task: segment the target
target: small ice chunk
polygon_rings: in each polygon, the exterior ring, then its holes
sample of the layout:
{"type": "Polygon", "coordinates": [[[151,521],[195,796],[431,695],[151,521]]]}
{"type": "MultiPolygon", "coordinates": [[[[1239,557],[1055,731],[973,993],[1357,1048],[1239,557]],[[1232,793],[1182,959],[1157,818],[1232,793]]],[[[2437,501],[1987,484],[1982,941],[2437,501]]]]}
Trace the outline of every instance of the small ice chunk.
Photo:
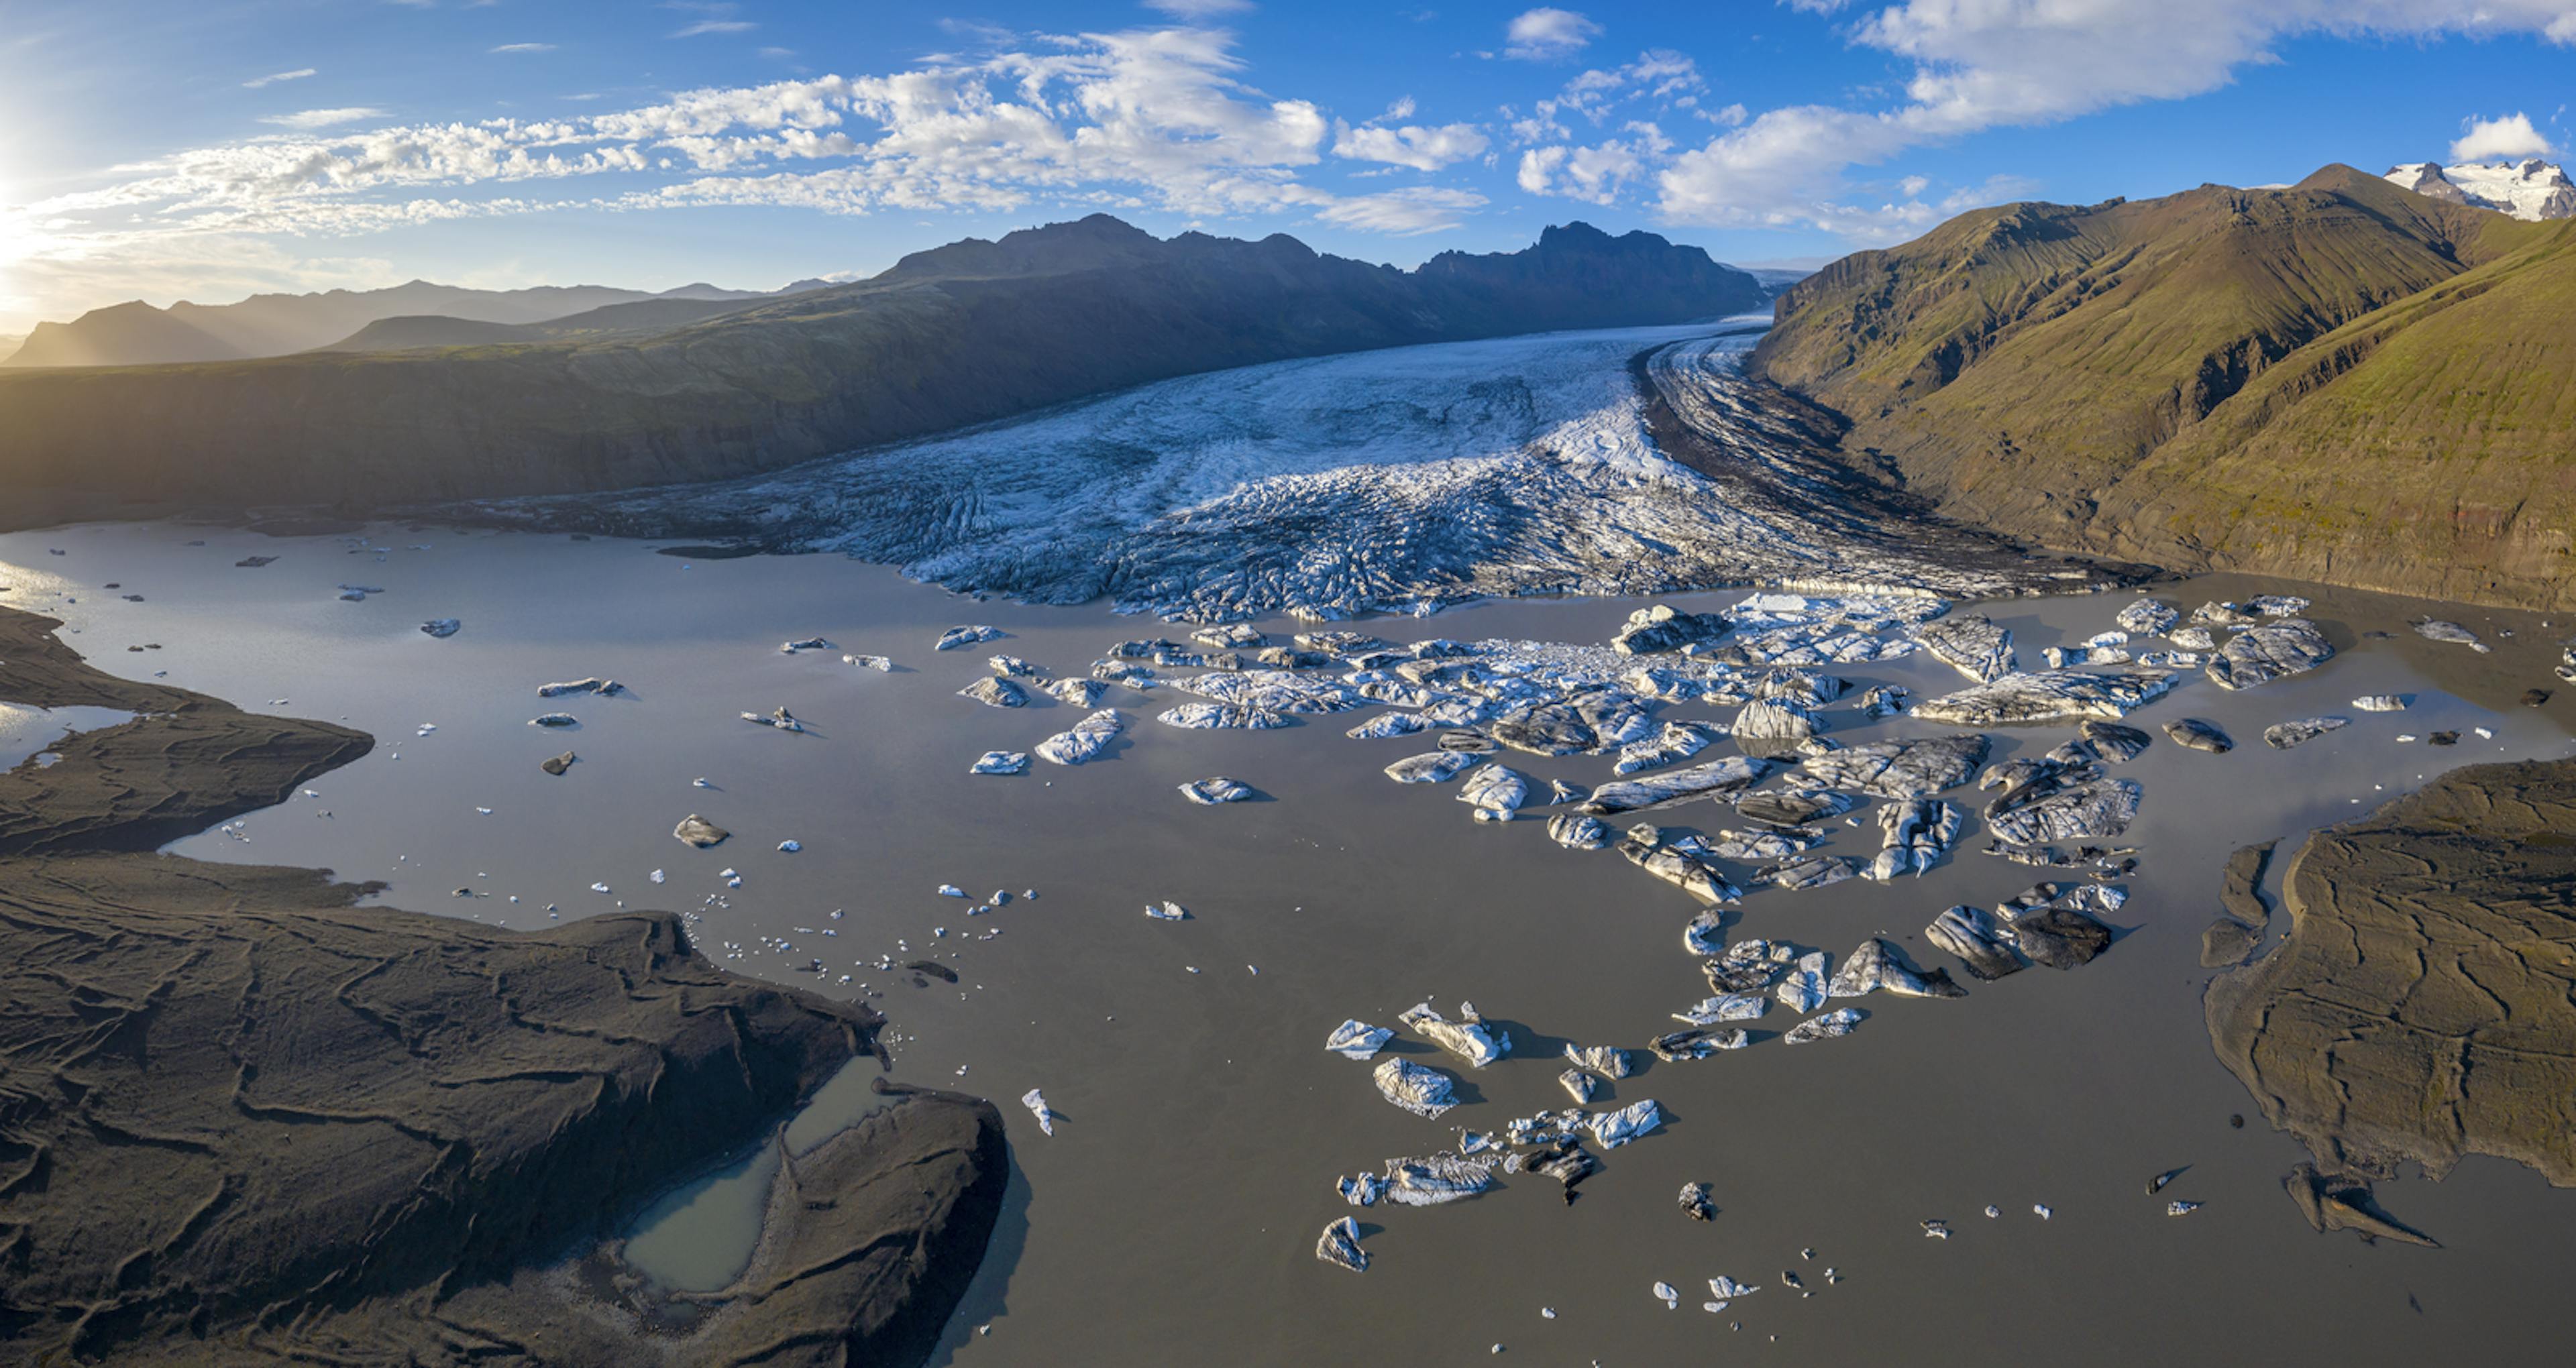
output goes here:
{"type": "Polygon", "coordinates": [[[2204,1204],[2199,1202],[2180,1200],[2174,1200],[2169,1203],[2165,1213],[2169,1216],[2174,1217],[2183,1216],[2199,1209],[2204,1204]]]}
{"type": "Polygon", "coordinates": [[[1176,902],[1164,901],[1158,906],[1149,903],[1145,908],[1145,915],[1151,919],[1166,921],[1177,921],[1190,919],[1190,913],[1176,902]]]}
{"type": "Polygon", "coordinates": [[[1651,1132],[1660,1124],[1660,1113],[1656,1101],[1645,1099],[1616,1111],[1590,1116],[1582,1122],[1603,1148],[1615,1148],[1651,1132]]]}
{"type": "Polygon", "coordinates": [[[970,774],[987,775],[1016,775],[1025,774],[1029,767],[1029,756],[1025,753],[995,750],[984,753],[970,768],[970,774]]]}
{"type": "Polygon", "coordinates": [[[1654,1296],[1663,1301],[1669,1309],[1677,1309],[1679,1302],[1679,1292],[1666,1282],[1656,1281],[1651,1289],[1654,1296]]]}
{"type": "Polygon", "coordinates": [[[941,884],[936,891],[938,896],[965,899],[969,896],[960,888],[952,884],[941,884]]]}
{"type": "Polygon", "coordinates": [[[1392,1104],[1426,1118],[1436,1118],[1457,1104],[1454,1097],[1454,1080],[1441,1071],[1398,1058],[1381,1061],[1371,1076],[1382,1095],[1392,1104]]]}
{"type": "Polygon", "coordinates": [[[803,848],[800,841],[793,839],[781,841],[777,848],[782,853],[799,853],[803,848]]]}
{"type": "Polygon", "coordinates": [[[1351,1018],[1335,1028],[1328,1038],[1325,1049],[1353,1060],[1365,1061],[1372,1058],[1394,1034],[1392,1029],[1370,1025],[1351,1018]]]}
{"type": "Polygon", "coordinates": [[[1043,1134],[1052,1135],[1057,1114],[1052,1111],[1039,1089],[1033,1088],[1023,1095],[1021,1101],[1034,1115],[1043,1134]]]}
{"type": "Polygon", "coordinates": [[[1857,1008],[1844,1008],[1812,1019],[1793,1028],[1782,1037],[1784,1044],[1794,1045],[1841,1037],[1849,1034],[1869,1013],[1857,1008]]]}
{"type": "Polygon", "coordinates": [[[1425,1001],[1399,1015],[1399,1023],[1414,1030],[1437,1045],[1468,1062],[1471,1067],[1480,1069],[1511,1053],[1508,1033],[1488,1028],[1472,1003],[1460,1003],[1460,1021],[1451,1022],[1425,1001]]]}
{"type": "Polygon", "coordinates": [[[983,642],[1000,638],[1006,634],[993,626],[979,624],[951,626],[935,642],[935,650],[945,651],[964,649],[983,642]]]}
{"type": "Polygon", "coordinates": [[[2352,700],[2351,706],[2358,710],[2368,712],[2392,712],[2405,710],[2409,705],[2409,697],[2401,695],[2375,694],[2358,697],[2352,700]]]}
{"type": "Polygon", "coordinates": [[[1355,1272],[1366,1272],[1369,1256],[1359,1243],[1360,1231],[1355,1219],[1345,1216],[1327,1225],[1319,1239],[1316,1249],[1316,1257],[1323,1262],[1355,1272]]]}

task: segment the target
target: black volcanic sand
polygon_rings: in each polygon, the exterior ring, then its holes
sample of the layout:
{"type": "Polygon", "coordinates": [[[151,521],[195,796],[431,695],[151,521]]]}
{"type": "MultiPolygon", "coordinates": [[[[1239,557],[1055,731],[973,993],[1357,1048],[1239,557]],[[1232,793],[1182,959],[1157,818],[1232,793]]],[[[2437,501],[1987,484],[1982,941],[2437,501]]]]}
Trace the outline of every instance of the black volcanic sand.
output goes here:
{"type": "Polygon", "coordinates": [[[134,710],[139,721],[63,741],[59,763],[0,774],[0,1360],[547,1364],[919,1362],[981,1260],[1007,1181],[1001,1120],[988,1103],[915,1092],[786,1164],[760,1251],[734,1287],[692,1300],[682,1326],[648,1332],[626,1281],[578,1276],[614,1256],[600,1241],[653,1198],[761,1137],[857,1054],[875,1053],[881,1018],[866,1008],[726,974],[692,950],[675,915],[621,912],[529,934],[353,903],[381,886],[331,883],[327,871],[211,864],[149,853],[159,843],[272,803],[372,746],[365,734],[316,722],[253,716],[204,696],[98,674],[51,636],[55,620],[0,609],[0,700],[134,710]]]}
{"type": "Polygon", "coordinates": [[[2271,954],[2212,983],[2205,1003],[2214,1047],[2274,1122],[2301,1138],[2325,1174],[2386,1178],[2410,1162],[2438,1178],[2471,1152],[2527,1163],[2555,1186],[2576,1186],[2576,761],[2481,765],[2457,770],[2363,818],[2314,833],[2291,856],[2281,883],[2291,929],[2271,954]]]}

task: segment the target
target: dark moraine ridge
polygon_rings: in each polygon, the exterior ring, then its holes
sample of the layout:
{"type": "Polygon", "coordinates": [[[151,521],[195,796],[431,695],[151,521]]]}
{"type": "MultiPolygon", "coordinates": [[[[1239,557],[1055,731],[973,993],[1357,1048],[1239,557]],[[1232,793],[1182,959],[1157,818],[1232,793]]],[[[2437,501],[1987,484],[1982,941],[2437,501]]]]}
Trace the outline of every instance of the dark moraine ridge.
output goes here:
{"type": "Polygon", "coordinates": [[[616,489],[747,476],[832,454],[958,428],[1161,379],[1290,358],[1552,330],[1690,322],[1753,309],[1766,296],[1753,277],[1645,232],[1614,237],[1579,223],[1548,229],[1530,249],[1501,254],[1442,253],[1411,272],[1320,254],[1284,234],[1250,242],[1190,233],[1162,241],[1116,219],[1100,216],[915,253],[877,277],[649,332],[395,352],[326,352],[215,364],[0,371],[0,465],[12,481],[0,528],[176,509],[320,504],[351,508],[616,489]]]}
{"type": "Polygon", "coordinates": [[[149,853],[159,843],[268,804],[371,747],[365,735],[320,723],[249,715],[213,699],[97,673],[51,636],[54,620],[0,609],[0,699],[141,711],[143,719],[56,745],[59,762],[0,773],[0,1359],[15,1362],[546,1364],[919,1362],[931,1349],[990,1238],[1008,1172],[1000,1119],[988,1102],[913,1093],[789,1163],[759,1258],[685,1333],[644,1334],[633,1311],[596,1298],[556,1268],[608,1237],[649,1200],[762,1137],[854,1056],[876,1051],[874,1012],[724,973],[691,949],[675,915],[602,915],[533,934],[353,903],[376,886],[332,883],[326,871],[216,865],[149,853]]]}
{"type": "Polygon", "coordinates": [[[2291,857],[2281,884],[2292,927],[2272,953],[2213,982],[2205,1005],[2214,1048],[2273,1121],[2303,1140],[2324,1172],[2386,1178],[2411,1161],[2438,1178],[2469,1153],[2493,1154],[2531,1166],[2556,1186],[2576,1186],[2576,760],[2471,766],[2358,820],[2316,832],[2291,857]]]}

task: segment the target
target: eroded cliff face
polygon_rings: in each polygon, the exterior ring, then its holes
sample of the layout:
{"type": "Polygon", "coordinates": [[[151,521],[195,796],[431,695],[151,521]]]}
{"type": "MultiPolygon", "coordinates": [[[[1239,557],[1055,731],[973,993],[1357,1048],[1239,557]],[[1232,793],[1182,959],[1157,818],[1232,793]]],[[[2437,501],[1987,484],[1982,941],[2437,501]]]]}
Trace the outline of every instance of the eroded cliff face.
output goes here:
{"type": "MultiPolygon", "coordinates": [[[[354,903],[375,886],[331,883],[326,871],[215,865],[148,853],[159,842],[256,808],[367,749],[368,737],[326,724],[249,715],[205,697],[100,675],[50,636],[51,620],[0,610],[0,699],[144,712],[128,725],[78,736],[0,777],[0,1283],[0,1358],[77,1361],[612,1363],[666,1358],[670,1349],[531,1270],[581,1254],[652,1197],[765,1134],[853,1057],[872,1052],[879,1019],[869,1010],[726,974],[691,949],[676,915],[604,915],[529,934],[354,903]]],[[[800,1201],[773,1226],[769,1259],[691,1342],[701,1361],[915,1361],[928,1351],[989,1236],[1006,1171],[998,1114],[969,1098],[915,1096],[797,1163],[800,1201]]]]}
{"type": "Polygon", "coordinates": [[[2416,195],[2346,167],[2330,167],[2287,191],[2210,187],[2150,201],[2079,207],[2027,204],[1971,212],[1908,245],[1855,255],[1790,288],[1755,362],[1761,373],[1849,418],[1841,450],[1848,464],[1898,480],[1951,515],[2050,547],[2141,559],[2183,570],[2240,569],[2420,596],[2537,608],[2575,604],[2576,333],[2563,324],[2576,302],[2576,225],[2529,223],[2416,195]]]}
{"type": "Polygon", "coordinates": [[[2283,882],[2289,933],[2269,954],[2213,983],[2205,1004],[2214,1047],[2271,1119],[2306,1142],[2324,1171],[2384,1178],[2411,1161],[2438,1178],[2470,1152],[2496,1155],[2532,1166],[2556,1186],[2576,1185],[2576,761],[2478,765],[2456,771],[2360,820],[2315,833],[2288,859],[2283,882]]]}

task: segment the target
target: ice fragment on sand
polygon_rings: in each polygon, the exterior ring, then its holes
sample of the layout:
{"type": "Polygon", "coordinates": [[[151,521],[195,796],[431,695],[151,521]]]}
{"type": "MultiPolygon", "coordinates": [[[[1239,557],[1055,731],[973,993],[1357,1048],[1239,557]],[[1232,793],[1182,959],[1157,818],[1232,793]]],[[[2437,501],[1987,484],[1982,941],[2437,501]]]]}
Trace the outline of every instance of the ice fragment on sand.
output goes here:
{"type": "Polygon", "coordinates": [[[1393,1035],[1392,1029],[1370,1025],[1351,1018],[1334,1029],[1325,1044],[1326,1049],[1350,1059],[1364,1061],[1372,1057],[1393,1035]]]}
{"type": "Polygon", "coordinates": [[[1057,1117],[1043,1097],[1041,1090],[1033,1088],[1023,1095],[1021,1101],[1034,1115],[1043,1134],[1052,1135],[1054,1123],[1057,1117]]]}
{"type": "Polygon", "coordinates": [[[2346,718],[2328,716],[2288,721],[2274,725],[2265,729],[2264,738],[2267,745],[2275,749],[2286,750],[2348,725],[2346,718]]]}
{"type": "Polygon", "coordinates": [[[935,649],[942,651],[965,649],[977,644],[1002,637],[1006,634],[991,625],[954,625],[942,633],[935,643],[935,649]]]}
{"type": "Polygon", "coordinates": [[[1359,1243],[1360,1233],[1356,1219],[1345,1216],[1325,1227],[1316,1247],[1316,1257],[1321,1261],[1356,1272],[1365,1272],[1369,1257],[1359,1243]]]}
{"type": "Polygon", "coordinates": [[[2465,645],[2480,653],[2487,653],[2492,649],[2480,640],[2472,631],[2456,623],[2440,620],[2427,620],[2414,625],[2415,632],[2428,640],[2465,645]]]}
{"type": "Polygon", "coordinates": [[[1213,805],[1244,801],[1254,796],[1253,790],[1237,781],[1221,776],[1187,782],[1178,786],[1179,791],[1191,802],[1198,805],[1213,805]]]}
{"type": "Polygon", "coordinates": [[[1047,738],[1034,748],[1037,755],[1059,765],[1079,765],[1100,755],[1124,730],[1124,717],[1115,709],[1103,709],[1091,714],[1069,730],[1047,738]]]}
{"type": "Polygon", "coordinates": [[[1381,1062],[1373,1072],[1373,1081],[1386,1100],[1403,1109],[1427,1118],[1436,1118],[1456,1105],[1453,1079],[1440,1071],[1402,1059],[1392,1058],[1381,1062]]]}
{"type": "Polygon", "coordinates": [[[1029,766],[1028,754],[996,750],[984,753],[970,768],[970,773],[984,775],[1013,775],[1024,774],[1029,766]]]}
{"type": "Polygon", "coordinates": [[[1508,1033],[1489,1028],[1471,1003],[1460,1003],[1460,1021],[1450,1022],[1425,1001],[1399,1015],[1399,1023],[1414,1030],[1437,1045],[1480,1069],[1509,1054],[1510,1042],[1508,1033]]]}
{"type": "Polygon", "coordinates": [[[1783,1044],[1794,1045],[1847,1036],[1869,1013],[1857,1008],[1842,1008],[1800,1024],[1783,1035],[1783,1044]]]}
{"type": "Polygon", "coordinates": [[[695,814],[691,814],[680,821],[675,828],[673,834],[678,839],[697,848],[711,848],[728,839],[730,833],[695,814]]]}
{"type": "Polygon", "coordinates": [[[2405,710],[2410,702],[2406,696],[2379,694],[2359,697],[2352,700],[2351,706],[2364,712],[2392,712],[2405,710]]]}

